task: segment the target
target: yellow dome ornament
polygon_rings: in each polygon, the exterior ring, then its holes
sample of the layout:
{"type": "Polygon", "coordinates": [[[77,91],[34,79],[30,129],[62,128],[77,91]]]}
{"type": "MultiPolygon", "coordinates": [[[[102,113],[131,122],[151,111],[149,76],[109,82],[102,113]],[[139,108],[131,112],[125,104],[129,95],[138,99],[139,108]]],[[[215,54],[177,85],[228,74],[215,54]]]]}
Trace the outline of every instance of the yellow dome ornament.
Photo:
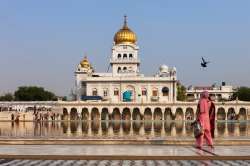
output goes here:
{"type": "Polygon", "coordinates": [[[137,40],[136,34],[131,30],[129,28],[127,25],[127,17],[125,14],[124,19],[124,24],[122,28],[115,34],[114,39],[115,44],[121,44],[125,43],[126,45],[126,43],[135,44],[137,40]]]}
{"type": "Polygon", "coordinates": [[[81,67],[84,68],[89,69],[90,68],[90,64],[87,58],[87,57],[86,55],[80,63],[81,67]]]}

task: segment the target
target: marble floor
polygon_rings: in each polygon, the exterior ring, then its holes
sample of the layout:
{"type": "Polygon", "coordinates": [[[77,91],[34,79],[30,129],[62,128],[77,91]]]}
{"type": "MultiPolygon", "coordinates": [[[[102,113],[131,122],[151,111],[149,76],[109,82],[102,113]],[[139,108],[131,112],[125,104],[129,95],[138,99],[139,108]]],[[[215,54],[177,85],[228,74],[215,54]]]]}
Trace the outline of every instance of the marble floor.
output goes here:
{"type": "Polygon", "coordinates": [[[217,146],[213,149],[206,147],[200,150],[192,146],[177,146],[155,145],[0,145],[0,158],[4,159],[8,158],[23,159],[66,159],[85,159],[100,160],[104,159],[111,160],[129,160],[138,159],[145,160],[151,159],[158,160],[179,159],[177,160],[194,159],[228,159],[250,159],[250,146],[217,146]]]}
{"type": "Polygon", "coordinates": [[[229,166],[246,166],[250,165],[250,160],[197,160],[13,160],[1,159],[0,161],[0,165],[3,166],[184,166],[211,166],[217,165],[222,166],[226,165],[229,166]]]}

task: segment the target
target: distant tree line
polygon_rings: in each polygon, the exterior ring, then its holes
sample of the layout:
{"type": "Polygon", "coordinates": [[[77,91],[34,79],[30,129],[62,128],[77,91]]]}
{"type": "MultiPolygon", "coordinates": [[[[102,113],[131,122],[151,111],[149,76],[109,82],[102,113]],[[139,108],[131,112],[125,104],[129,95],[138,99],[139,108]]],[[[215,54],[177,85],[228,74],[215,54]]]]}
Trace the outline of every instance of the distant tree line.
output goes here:
{"type": "Polygon", "coordinates": [[[233,95],[232,98],[234,100],[239,99],[237,100],[244,101],[250,101],[250,88],[248,87],[241,87],[237,89],[233,95]]]}
{"type": "MultiPolygon", "coordinates": [[[[3,94],[5,95],[0,96],[0,101],[53,101],[57,100],[57,98],[55,94],[51,92],[46,90],[42,87],[32,86],[20,86],[22,87],[18,87],[18,88],[14,93],[14,94],[9,93],[3,94]]],[[[65,99],[65,98],[66,97],[62,98],[65,99]]]]}

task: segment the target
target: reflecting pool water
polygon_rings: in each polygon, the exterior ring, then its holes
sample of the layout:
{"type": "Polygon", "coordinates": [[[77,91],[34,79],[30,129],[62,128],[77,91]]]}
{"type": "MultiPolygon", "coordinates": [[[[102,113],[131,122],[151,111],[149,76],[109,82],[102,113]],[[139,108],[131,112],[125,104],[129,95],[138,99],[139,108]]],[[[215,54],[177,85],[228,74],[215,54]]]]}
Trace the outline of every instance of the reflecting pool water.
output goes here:
{"type": "MultiPolygon", "coordinates": [[[[63,122],[65,121],[57,122],[21,122],[17,123],[13,122],[0,122],[0,138],[84,138],[131,138],[140,137],[144,138],[165,137],[181,138],[182,137],[193,137],[193,133],[191,125],[191,122],[176,121],[168,122],[163,122],[161,121],[157,122],[147,121],[149,122],[139,121],[85,121],[83,122],[79,121],[63,122]]],[[[250,123],[244,122],[217,122],[215,132],[215,137],[220,138],[249,138],[250,134],[250,123]]]]}

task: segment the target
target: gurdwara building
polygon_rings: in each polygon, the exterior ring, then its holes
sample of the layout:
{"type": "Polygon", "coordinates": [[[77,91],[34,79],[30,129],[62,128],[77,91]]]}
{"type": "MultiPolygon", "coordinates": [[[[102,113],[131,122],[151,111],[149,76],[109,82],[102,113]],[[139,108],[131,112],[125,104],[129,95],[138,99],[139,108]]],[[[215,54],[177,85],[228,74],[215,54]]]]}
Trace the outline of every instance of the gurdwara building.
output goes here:
{"type": "Polygon", "coordinates": [[[171,103],[176,101],[176,86],[177,80],[175,67],[171,68],[165,65],[160,66],[158,72],[154,75],[150,76],[146,76],[140,72],[140,60],[139,47],[137,44],[137,36],[128,26],[125,15],[123,27],[115,33],[112,47],[110,60],[111,72],[107,73],[100,73],[96,72],[86,57],[79,63],[75,72],[76,80],[76,92],[78,101],[93,100],[99,100],[102,102],[117,103],[121,102],[134,103],[147,103],[158,102],[171,103]]]}

